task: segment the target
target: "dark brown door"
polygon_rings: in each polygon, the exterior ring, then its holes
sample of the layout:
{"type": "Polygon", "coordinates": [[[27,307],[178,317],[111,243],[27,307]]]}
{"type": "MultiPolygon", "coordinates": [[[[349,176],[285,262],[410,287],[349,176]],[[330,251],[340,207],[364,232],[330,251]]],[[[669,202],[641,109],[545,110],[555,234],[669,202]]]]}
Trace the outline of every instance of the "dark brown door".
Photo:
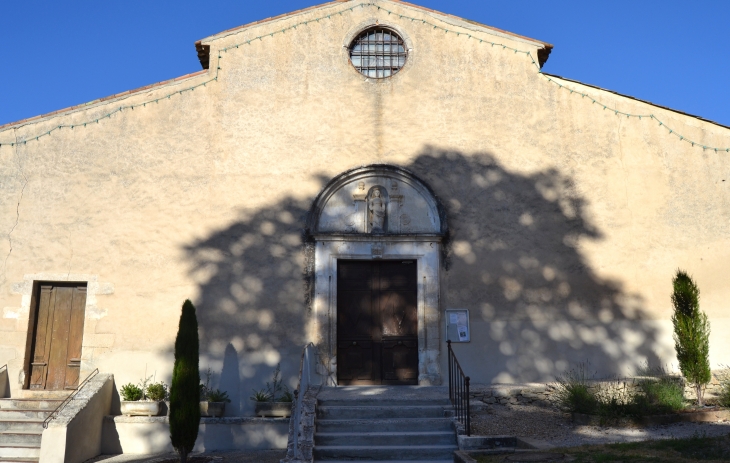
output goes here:
{"type": "Polygon", "coordinates": [[[80,363],[86,294],[86,284],[42,283],[39,288],[35,298],[36,302],[32,350],[31,356],[29,388],[34,389],[44,389],[51,390],[74,389],[79,383],[80,363]]]}
{"type": "Polygon", "coordinates": [[[339,384],[418,384],[417,287],[416,261],[362,261],[340,260],[338,264],[337,293],[337,366],[339,384]]]}

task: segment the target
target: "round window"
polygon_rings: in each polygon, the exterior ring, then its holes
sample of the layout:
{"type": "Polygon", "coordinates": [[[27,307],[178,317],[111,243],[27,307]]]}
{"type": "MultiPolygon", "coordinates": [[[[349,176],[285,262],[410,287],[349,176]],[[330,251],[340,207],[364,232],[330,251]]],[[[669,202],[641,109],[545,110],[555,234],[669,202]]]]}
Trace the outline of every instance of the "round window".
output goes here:
{"type": "Polygon", "coordinates": [[[390,29],[382,27],[372,27],[363,31],[354,39],[349,48],[350,60],[354,67],[365,76],[373,78],[382,78],[389,77],[397,73],[405,64],[407,53],[403,39],[390,29]]]}

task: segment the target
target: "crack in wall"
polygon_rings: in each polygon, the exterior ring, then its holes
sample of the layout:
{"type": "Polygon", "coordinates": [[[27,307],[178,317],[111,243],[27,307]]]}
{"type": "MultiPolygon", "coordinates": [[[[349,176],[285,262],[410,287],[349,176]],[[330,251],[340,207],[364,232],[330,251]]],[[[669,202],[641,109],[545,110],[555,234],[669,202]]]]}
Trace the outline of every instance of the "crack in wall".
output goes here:
{"type": "Polygon", "coordinates": [[[28,183],[28,179],[23,170],[19,155],[19,147],[17,135],[16,136],[16,141],[15,150],[16,162],[18,167],[18,171],[24,180],[16,207],[16,220],[6,236],[9,244],[9,251],[4,260],[2,276],[3,284],[6,280],[7,268],[7,263],[13,249],[12,238],[12,234],[19,224],[20,212],[20,205],[22,201],[25,189],[28,183]]]}
{"type": "Polygon", "coordinates": [[[72,245],[71,247],[71,255],[68,262],[68,270],[66,279],[67,281],[70,277],[71,269],[71,263],[73,258],[74,252],[72,245]]]}

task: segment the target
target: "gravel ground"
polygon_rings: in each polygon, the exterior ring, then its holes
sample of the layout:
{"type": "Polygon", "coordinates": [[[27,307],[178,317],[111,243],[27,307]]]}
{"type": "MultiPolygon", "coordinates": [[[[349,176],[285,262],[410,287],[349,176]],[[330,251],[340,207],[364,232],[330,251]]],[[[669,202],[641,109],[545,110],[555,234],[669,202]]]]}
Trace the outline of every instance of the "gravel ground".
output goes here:
{"type": "MultiPolygon", "coordinates": [[[[502,405],[494,404],[472,415],[472,433],[478,435],[509,435],[534,439],[556,447],[569,447],[592,444],[641,441],[646,440],[689,437],[696,435],[717,436],[730,434],[730,422],[704,423],[680,423],[669,425],[649,427],[607,427],[576,425],[571,422],[570,415],[553,407],[521,404],[510,404],[502,405]]],[[[203,455],[213,458],[209,463],[278,463],[285,455],[285,450],[210,452],[203,455]]],[[[160,463],[175,454],[153,455],[128,455],[103,455],[88,461],[87,463],[160,463]]]]}
{"type": "Polygon", "coordinates": [[[535,439],[557,447],[569,447],[582,445],[640,441],[644,440],[689,437],[696,434],[709,436],[730,435],[730,422],[704,423],[679,423],[668,425],[648,427],[607,427],[575,425],[570,421],[570,415],[552,407],[529,405],[494,405],[487,406],[487,409],[472,416],[472,433],[480,435],[510,435],[535,439]]]}

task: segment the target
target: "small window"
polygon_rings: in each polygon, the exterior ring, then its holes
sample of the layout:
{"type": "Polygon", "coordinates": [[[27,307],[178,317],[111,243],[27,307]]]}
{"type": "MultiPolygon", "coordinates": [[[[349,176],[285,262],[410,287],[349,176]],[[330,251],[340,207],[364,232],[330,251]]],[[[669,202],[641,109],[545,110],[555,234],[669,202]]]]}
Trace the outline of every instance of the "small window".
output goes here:
{"type": "Polygon", "coordinates": [[[390,29],[382,27],[372,27],[360,33],[350,45],[349,50],[351,63],[359,72],[368,77],[375,78],[382,78],[389,77],[397,73],[405,64],[407,53],[403,39],[390,29]]]}

